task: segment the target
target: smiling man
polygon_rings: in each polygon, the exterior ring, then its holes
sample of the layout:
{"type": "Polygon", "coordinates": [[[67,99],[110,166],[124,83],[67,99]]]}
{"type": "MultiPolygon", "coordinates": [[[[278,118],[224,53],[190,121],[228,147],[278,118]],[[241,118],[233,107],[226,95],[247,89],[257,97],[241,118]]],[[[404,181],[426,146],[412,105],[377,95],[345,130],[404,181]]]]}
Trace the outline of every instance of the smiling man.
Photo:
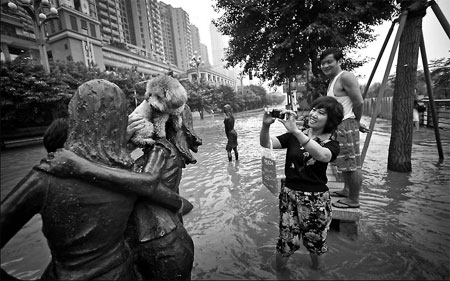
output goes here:
{"type": "Polygon", "coordinates": [[[343,198],[332,205],[338,208],[359,208],[359,197],[362,181],[359,131],[363,132],[367,132],[367,128],[360,123],[363,107],[363,100],[358,82],[356,78],[352,73],[342,70],[341,65],[343,57],[342,51],[336,48],[331,48],[326,50],[320,55],[321,69],[326,76],[331,79],[328,87],[327,96],[331,96],[337,99],[342,105],[344,109],[344,119],[337,129],[337,140],[340,144],[340,153],[335,163],[339,171],[342,171],[345,185],[343,190],[339,192],[333,192],[332,195],[343,198]]]}

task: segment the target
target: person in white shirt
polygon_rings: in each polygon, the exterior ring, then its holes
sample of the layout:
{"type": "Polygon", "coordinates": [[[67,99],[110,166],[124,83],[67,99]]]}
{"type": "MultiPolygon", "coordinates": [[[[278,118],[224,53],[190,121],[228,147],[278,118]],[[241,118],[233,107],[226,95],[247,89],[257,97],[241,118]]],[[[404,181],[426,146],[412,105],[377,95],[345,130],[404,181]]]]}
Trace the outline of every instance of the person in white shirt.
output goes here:
{"type": "Polygon", "coordinates": [[[359,208],[359,197],[362,181],[359,131],[364,132],[369,131],[360,121],[362,115],[363,105],[363,100],[358,81],[352,73],[342,70],[341,65],[343,57],[342,51],[336,48],[330,48],[321,53],[320,58],[322,71],[331,80],[328,87],[327,96],[331,96],[337,99],[342,105],[344,109],[344,119],[339,126],[336,135],[336,139],[340,144],[340,153],[335,162],[335,164],[343,176],[345,185],[343,190],[338,192],[334,192],[330,195],[344,197],[332,205],[337,208],[359,208]]]}

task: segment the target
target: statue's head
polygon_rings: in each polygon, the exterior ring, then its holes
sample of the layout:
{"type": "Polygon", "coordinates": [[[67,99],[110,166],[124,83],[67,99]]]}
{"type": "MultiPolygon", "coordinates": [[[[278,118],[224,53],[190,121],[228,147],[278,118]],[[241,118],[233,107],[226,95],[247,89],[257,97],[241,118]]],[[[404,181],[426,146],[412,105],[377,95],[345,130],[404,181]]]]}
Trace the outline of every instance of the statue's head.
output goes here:
{"type": "Polygon", "coordinates": [[[127,107],[127,101],[125,96],[121,89],[115,84],[103,79],[95,79],[84,83],[79,87],[69,103],[69,135],[65,144],[65,148],[74,152],[80,156],[92,161],[114,167],[130,167],[132,163],[132,159],[126,148],[126,130],[128,122],[127,107]]]}
{"type": "Polygon", "coordinates": [[[193,123],[192,114],[189,106],[186,104],[182,113],[182,126],[181,130],[176,130],[174,124],[169,124],[167,132],[169,140],[173,142],[179,151],[183,158],[185,164],[195,164],[197,161],[193,156],[190,151],[197,153],[198,151],[198,147],[202,144],[202,140],[195,132],[193,127],[193,123]]]}

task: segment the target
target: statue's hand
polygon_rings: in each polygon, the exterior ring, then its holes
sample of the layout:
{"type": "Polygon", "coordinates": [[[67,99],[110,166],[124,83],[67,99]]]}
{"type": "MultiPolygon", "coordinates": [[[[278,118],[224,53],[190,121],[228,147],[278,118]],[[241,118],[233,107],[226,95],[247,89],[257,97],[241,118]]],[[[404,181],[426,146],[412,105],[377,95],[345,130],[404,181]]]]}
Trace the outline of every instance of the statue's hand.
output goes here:
{"type": "Polygon", "coordinates": [[[127,132],[127,136],[126,134],[127,141],[129,141],[136,131],[137,131],[144,128],[145,121],[144,118],[138,115],[129,115],[128,121],[127,132]]]}
{"type": "Polygon", "coordinates": [[[81,165],[78,160],[81,158],[74,153],[68,150],[64,149],[59,149],[55,152],[48,154],[47,158],[43,159],[40,166],[47,172],[55,175],[59,177],[70,177],[75,174],[79,174],[81,170],[81,165]]]}

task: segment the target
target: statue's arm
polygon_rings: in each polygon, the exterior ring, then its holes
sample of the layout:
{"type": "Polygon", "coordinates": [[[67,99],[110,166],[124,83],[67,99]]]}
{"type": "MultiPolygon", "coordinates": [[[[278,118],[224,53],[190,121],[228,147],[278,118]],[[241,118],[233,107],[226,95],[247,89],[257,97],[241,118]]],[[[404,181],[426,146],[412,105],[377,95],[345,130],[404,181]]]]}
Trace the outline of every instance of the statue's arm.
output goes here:
{"type": "Polygon", "coordinates": [[[3,248],[8,242],[31,218],[42,210],[46,199],[49,182],[48,175],[33,169],[30,173],[23,178],[6,196],[1,202],[0,223],[1,234],[0,238],[1,242],[1,248],[3,248]]]}
{"type": "Polygon", "coordinates": [[[103,187],[107,188],[111,188],[118,192],[123,192],[132,193],[146,198],[153,202],[157,203],[175,211],[179,210],[182,206],[182,200],[179,195],[159,182],[159,178],[155,175],[142,173],[137,173],[124,170],[111,168],[106,166],[98,165],[98,167],[93,163],[88,160],[90,166],[84,165],[81,172],[81,175],[83,179],[91,180],[103,187]]]}
{"type": "Polygon", "coordinates": [[[41,163],[40,168],[46,172],[54,174],[55,176],[77,178],[98,184],[100,187],[109,189],[118,192],[132,193],[163,205],[173,210],[178,210],[182,205],[182,200],[178,194],[163,185],[159,183],[158,175],[154,174],[137,173],[118,168],[114,168],[98,164],[78,156],[69,150],[61,149],[56,152],[49,155],[47,159],[41,163]]]}

